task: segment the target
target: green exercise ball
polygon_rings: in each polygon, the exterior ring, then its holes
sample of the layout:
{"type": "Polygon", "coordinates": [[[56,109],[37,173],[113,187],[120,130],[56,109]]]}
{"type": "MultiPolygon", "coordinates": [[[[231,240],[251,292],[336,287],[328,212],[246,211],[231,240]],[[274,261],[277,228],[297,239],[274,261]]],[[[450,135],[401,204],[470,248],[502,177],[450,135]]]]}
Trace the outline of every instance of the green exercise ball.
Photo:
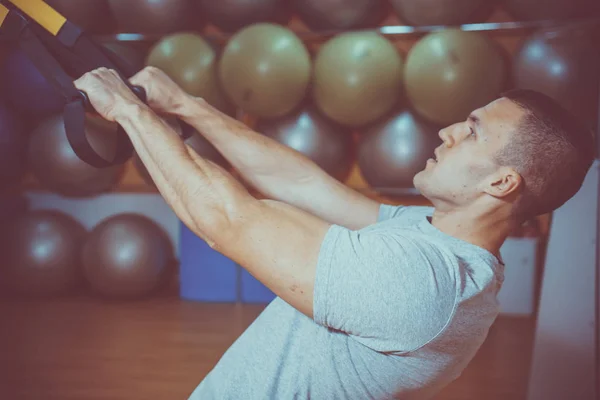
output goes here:
{"type": "Polygon", "coordinates": [[[313,99],[318,109],[331,119],[347,127],[359,127],[373,122],[382,117],[396,105],[401,97],[404,63],[403,58],[394,45],[384,37],[374,32],[351,32],[338,35],[324,44],[317,54],[314,67],[313,99]]]}
{"type": "Polygon", "coordinates": [[[198,34],[194,33],[184,32],[165,36],[154,45],[150,50],[146,60],[146,65],[158,68],[164,72],[187,93],[193,96],[200,97],[216,108],[222,111],[230,111],[231,107],[220,85],[217,68],[218,56],[213,46],[198,34]]]}
{"type": "Polygon", "coordinates": [[[508,66],[499,46],[486,36],[480,33],[463,31],[456,29],[448,29],[442,31],[428,34],[413,46],[407,57],[404,79],[408,98],[418,113],[432,122],[442,125],[447,125],[465,120],[473,110],[484,106],[495,99],[505,88],[508,66]]]}
{"type": "Polygon", "coordinates": [[[280,117],[292,111],[305,97],[311,76],[311,58],[305,45],[291,30],[279,25],[267,23],[260,23],[246,27],[233,36],[224,49],[219,66],[219,74],[222,86],[232,102],[242,110],[257,117],[268,118],[280,117]]]}

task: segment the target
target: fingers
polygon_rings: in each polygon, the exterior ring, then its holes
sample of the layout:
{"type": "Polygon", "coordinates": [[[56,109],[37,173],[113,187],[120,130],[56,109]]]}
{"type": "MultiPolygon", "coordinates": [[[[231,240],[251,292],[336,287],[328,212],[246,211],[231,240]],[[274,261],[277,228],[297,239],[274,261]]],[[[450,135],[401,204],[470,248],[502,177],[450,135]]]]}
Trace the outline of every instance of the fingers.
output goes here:
{"type": "Polygon", "coordinates": [[[154,67],[150,67],[148,66],[143,69],[134,75],[134,76],[129,79],[131,83],[135,85],[142,86],[150,80],[155,68],[154,67]]]}
{"type": "Polygon", "coordinates": [[[75,86],[81,89],[78,85],[86,86],[97,80],[105,82],[108,80],[113,80],[115,79],[122,80],[119,74],[114,70],[103,67],[101,67],[83,74],[81,77],[74,81],[75,86]]]}

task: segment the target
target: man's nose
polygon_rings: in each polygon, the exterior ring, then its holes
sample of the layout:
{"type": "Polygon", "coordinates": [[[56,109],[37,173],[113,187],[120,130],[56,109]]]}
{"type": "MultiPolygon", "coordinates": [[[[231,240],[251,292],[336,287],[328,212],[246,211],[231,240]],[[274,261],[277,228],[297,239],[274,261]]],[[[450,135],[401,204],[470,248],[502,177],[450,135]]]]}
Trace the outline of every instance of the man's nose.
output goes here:
{"type": "Polygon", "coordinates": [[[453,127],[449,127],[439,131],[439,136],[444,143],[447,147],[451,147],[453,146],[455,142],[454,138],[452,134],[453,127]]]}

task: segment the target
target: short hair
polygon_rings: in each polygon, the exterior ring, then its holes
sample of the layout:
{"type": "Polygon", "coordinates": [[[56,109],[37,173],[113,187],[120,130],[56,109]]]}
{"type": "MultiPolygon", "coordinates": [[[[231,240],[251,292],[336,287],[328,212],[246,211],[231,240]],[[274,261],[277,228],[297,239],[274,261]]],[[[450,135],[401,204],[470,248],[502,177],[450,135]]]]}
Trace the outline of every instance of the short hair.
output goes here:
{"type": "Polygon", "coordinates": [[[596,155],[594,132],[552,98],[540,92],[524,89],[513,89],[502,94],[502,97],[508,99],[523,109],[525,113],[508,143],[496,156],[496,161],[499,165],[514,167],[522,177],[524,185],[514,206],[513,213],[517,220],[523,222],[540,215],[549,213],[559,208],[578,192],[596,155]]]}

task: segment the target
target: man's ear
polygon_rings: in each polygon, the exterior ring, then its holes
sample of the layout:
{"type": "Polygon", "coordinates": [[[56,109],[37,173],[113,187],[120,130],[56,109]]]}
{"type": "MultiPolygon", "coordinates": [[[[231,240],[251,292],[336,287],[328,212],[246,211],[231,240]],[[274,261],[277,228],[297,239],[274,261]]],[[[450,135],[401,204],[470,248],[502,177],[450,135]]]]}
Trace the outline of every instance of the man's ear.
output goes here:
{"type": "Polygon", "coordinates": [[[483,189],[486,193],[497,198],[505,198],[508,196],[514,195],[518,193],[522,186],[523,182],[521,175],[512,168],[508,167],[503,167],[491,176],[486,187],[483,189]]]}

